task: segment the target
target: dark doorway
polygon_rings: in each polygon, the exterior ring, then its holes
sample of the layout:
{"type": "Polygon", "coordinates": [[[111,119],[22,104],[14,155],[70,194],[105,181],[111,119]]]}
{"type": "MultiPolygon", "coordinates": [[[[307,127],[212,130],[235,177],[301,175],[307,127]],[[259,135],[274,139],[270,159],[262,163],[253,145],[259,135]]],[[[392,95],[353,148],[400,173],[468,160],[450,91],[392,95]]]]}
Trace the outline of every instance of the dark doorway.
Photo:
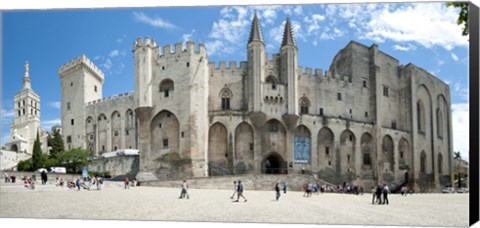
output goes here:
{"type": "Polygon", "coordinates": [[[18,152],[18,148],[17,145],[12,145],[10,150],[13,151],[18,152]]]}
{"type": "Polygon", "coordinates": [[[262,173],[267,174],[287,174],[287,165],[286,163],[281,156],[274,152],[273,152],[264,159],[262,163],[262,173]]]}

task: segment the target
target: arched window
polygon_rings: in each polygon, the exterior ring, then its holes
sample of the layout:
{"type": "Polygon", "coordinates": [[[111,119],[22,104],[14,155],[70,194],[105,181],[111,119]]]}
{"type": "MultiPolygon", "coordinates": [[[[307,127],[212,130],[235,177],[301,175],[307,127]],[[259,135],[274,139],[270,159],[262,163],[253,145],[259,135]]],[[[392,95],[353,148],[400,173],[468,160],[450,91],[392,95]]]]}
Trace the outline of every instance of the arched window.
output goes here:
{"type": "Polygon", "coordinates": [[[443,158],[442,154],[439,153],[438,156],[438,173],[441,174],[442,172],[442,168],[443,158]]]}
{"type": "Polygon", "coordinates": [[[303,97],[300,100],[300,114],[307,114],[309,113],[309,109],[310,103],[308,99],[309,98],[303,97]]]}
{"type": "Polygon", "coordinates": [[[224,110],[229,110],[231,109],[230,104],[230,100],[232,96],[232,92],[227,88],[226,87],[221,91],[220,95],[221,99],[221,109],[224,110]]]}
{"type": "Polygon", "coordinates": [[[443,137],[443,116],[442,111],[438,108],[436,113],[437,125],[437,136],[441,138],[443,137]]]}
{"type": "Polygon", "coordinates": [[[426,171],[426,155],[424,151],[421,152],[420,163],[420,171],[421,173],[425,173],[426,171]]]}
{"type": "Polygon", "coordinates": [[[272,90],[276,90],[276,87],[278,83],[277,82],[276,78],[273,76],[268,76],[266,79],[266,83],[271,84],[271,86],[272,90]]]}
{"type": "Polygon", "coordinates": [[[417,103],[417,128],[419,132],[425,132],[425,111],[423,103],[420,99],[417,103]]]}
{"type": "Polygon", "coordinates": [[[174,90],[174,82],[172,80],[168,79],[164,79],[160,84],[159,89],[160,93],[163,93],[165,98],[170,96],[170,92],[174,90]]]}

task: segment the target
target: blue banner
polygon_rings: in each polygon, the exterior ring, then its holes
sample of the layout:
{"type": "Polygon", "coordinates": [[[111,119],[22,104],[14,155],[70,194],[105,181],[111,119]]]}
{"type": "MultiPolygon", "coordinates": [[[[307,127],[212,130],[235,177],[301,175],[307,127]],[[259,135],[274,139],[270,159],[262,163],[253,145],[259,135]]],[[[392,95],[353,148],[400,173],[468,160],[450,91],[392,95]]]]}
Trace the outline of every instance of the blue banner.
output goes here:
{"type": "Polygon", "coordinates": [[[309,163],[310,161],[310,155],[311,141],[310,137],[294,137],[294,162],[299,163],[309,163]]]}

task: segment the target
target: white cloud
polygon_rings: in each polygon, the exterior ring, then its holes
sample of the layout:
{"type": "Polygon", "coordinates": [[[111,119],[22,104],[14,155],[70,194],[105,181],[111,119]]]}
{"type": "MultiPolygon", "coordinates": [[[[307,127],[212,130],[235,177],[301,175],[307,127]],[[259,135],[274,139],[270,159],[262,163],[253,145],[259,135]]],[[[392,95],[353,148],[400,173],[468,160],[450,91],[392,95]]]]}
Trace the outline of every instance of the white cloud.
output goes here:
{"type": "Polygon", "coordinates": [[[11,118],[15,116],[15,114],[13,109],[9,110],[5,109],[2,108],[1,111],[1,117],[2,119],[11,118]]]}
{"type": "Polygon", "coordinates": [[[41,121],[41,126],[43,129],[50,130],[53,126],[58,125],[62,124],[61,123],[61,119],[55,119],[51,120],[41,121]]]}
{"type": "Polygon", "coordinates": [[[457,55],[453,53],[451,53],[451,56],[454,61],[458,61],[459,59],[457,55]]]}
{"type": "Polygon", "coordinates": [[[468,160],[469,146],[469,104],[467,103],[452,104],[452,121],[453,135],[454,151],[460,151],[462,158],[468,160]]]}
{"type": "Polygon", "coordinates": [[[50,106],[54,108],[60,109],[61,107],[61,102],[59,101],[53,101],[55,102],[50,102],[49,105],[50,106]]]}
{"type": "Polygon", "coordinates": [[[412,45],[413,44],[402,45],[396,44],[398,45],[394,45],[393,48],[394,50],[405,51],[405,52],[412,51],[416,50],[416,46],[412,45]]]}
{"type": "Polygon", "coordinates": [[[126,55],[126,51],[124,50],[112,50],[109,54],[110,57],[112,58],[120,56],[124,56],[126,55]]]}
{"type": "Polygon", "coordinates": [[[112,61],[110,59],[106,59],[106,61],[102,64],[100,65],[108,71],[110,71],[110,70],[112,66],[112,61]]]}
{"type": "Polygon", "coordinates": [[[173,29],[177,27],[176,26],[168,22],[157,16],[156,16],[153,18],[146,15],[142,12],[138,13],[139,12],[133,12],[134,17],[136,20],[154,27],[169,29],[173,29]]]}
{"type": "Polygon", "coordinates": [[[430,48],[434,46],[438,46],[450,50],[457,46],[464,47],[468,47],[468,37],[461,36],[461,28],[455,23],[458,15],[455,9],[446,7],[441,3],[417,3],[404,5],[395,9],[386,7],[382,9],[378,9],[373,12],[367,11],[371,16],[364,31],[362,31],[361,38],[374,40],[380,42],[388,40],[399,42],[416,42],[425,47],[430,48]]]}
{"type": "Polygon", "coordinates": [[[192,29],[191,33],[184,34],[183,33],[182,38],[184,45],[187,41],[191,41],[192,39],[192,37],[196,30],[194,29],[192,29]]]}
{"type": "Polygon", "coordinates": [[[120,44],[121,43],[128,37],[124,34],[122,36],[116,39],[116,42],[120,44]]]}

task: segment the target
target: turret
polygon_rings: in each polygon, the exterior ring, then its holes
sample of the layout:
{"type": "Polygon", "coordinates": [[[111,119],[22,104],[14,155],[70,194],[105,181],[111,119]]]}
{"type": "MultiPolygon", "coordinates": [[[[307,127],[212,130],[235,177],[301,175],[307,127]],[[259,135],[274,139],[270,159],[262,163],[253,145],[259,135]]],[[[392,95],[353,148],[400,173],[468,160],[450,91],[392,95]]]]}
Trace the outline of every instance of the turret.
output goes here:
{"type": "Polygon", "coordinates": [[[280,49],[280,59],[281,63],[280,68],[280,79],[282,83],[286,83],[288,87],[287,90],[287,101],[288,106],[287,113],[290,114],[298,114],[298,107],[297,103],[298,97],[297,90],[298,92],[297,72],[298,60],[298,51],[296,46],[294,37],[291,25],[290,19],[288,16],[285,25],[281,48],[280,49]]]}
{"type": "Polygon", "coordinates": [[[247,47],[248,51],[248,61],[247,90],[246,89],[247,96],[246,96],[248,103],[248,110],[256,112],[261,110],[261,96],[262,98],[261,83],[265,77],[265,47],[260,26],[256,12],[255,11],[254,15],[248,43],[247,47]]]}
{"type": "Polygon", "coordinates": [[[153,49],[159,49],[156,43],[153,39],[152,41],[148,35],[143,43],[141,36],[134,43],[134,64],[135,86],[135,99],[138,103],[138,107],[152,107],[152,88],[151,84],[152,76],[153,68],[152,70],[153,60],[153,49]]]}

